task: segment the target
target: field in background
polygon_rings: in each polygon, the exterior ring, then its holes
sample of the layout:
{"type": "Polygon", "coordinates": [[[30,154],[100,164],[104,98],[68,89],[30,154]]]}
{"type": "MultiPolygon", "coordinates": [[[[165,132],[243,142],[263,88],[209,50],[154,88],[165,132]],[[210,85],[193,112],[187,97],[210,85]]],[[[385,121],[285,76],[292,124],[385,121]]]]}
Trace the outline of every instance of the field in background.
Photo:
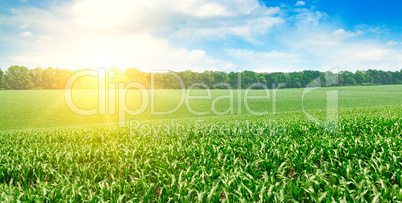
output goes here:
{"type": "MultiPolygon", "coordinates": [[[[114,92],[116,96],[115,102],[106,102],[107,110],[105,115],[84,116],[73,113],[67,106],[65,100],[64,91],[60,90],[12,90],[8,91],[0,91],[0,130],[7,130],[54,127],[78,125],[87,125],[105,123],[113,125],[117,125],[119,116],[118,93],[114,92]],[[108,115],[113,107],[115,111],[115,115],[108,115]],[[108,108],[110,103],[112,108],[108,108]]],[[[304,97],[305,110],[312,111],[326,109],[326,95],[327,91],[338,90],[339,100],[339,108],[348,108],[402,104],[402,85],[391,85],[387,86],[371,86],[320,88],[309,93],[304,97]]],[[[302,111],[302,99],[303,89],[279,89],[276,93],[276,112],[302,111]]],[[[155,95],[155,111],[164,111],[174,109],[179,103],[181,96],[181,90],[156,90],[155,95]]],[[[184,103],[179,110],[171,114],[165,115],[152,115],[149,103],[145,112],[137,116],[127,116],[126,121],[133,119],[140,120],[163,119],[172,119],[198,117],[191,113],[188,109],[186,104],[184,103]]],[[[72,99],[77,106],[83,109],[87,109],[98,108],[98,91],[94,90],[74,90],[72,94],[72,99]]],[[[215,98],[229,94],[228,90],[212,90],[212,98],[205,100],[190,100],[189,105],[194,111],[201,112],[210,112],[202,117],[217,116],[211,109],[211,104],[215,98]]],[[[249,106],[251,110],[258,112],[268,111],[270,115],[273,114],[274,108],[273,99],[274,91],[270,90],[270,98],[266,100],[249,100],[249,106]]],[[[125,101],[128,107],[134,109],[138,108],[141,104],[141,96],[139,92],[135,90],[130,90],[127,94],[125,101]]],[[[216,109],[219,113],[225,111],[229,107],[229,99],[222,99],[216,102],[216,109]]],[[[239,115],[238,102],[238,90],[233,90],[233,114],[239,115]]],[[[193,90],[190,94],[191,96],[200,95],[207,95],[206,90],[193,90]]],[[[252,90],[248,95],[265,95],[265,92],[261,90],[252,90]]],[[[244,100],[242,100],[241,109],[241,114],[248,114],[249,112],[245,106],[244,100]]],[[[107,99],[112,91],[107,90],[107,99]]],[[[244,98],[244,89],[242,92],[242,98],[244,98]]],[[[226,115],[233,115],[230,112],[226,115]]]]}

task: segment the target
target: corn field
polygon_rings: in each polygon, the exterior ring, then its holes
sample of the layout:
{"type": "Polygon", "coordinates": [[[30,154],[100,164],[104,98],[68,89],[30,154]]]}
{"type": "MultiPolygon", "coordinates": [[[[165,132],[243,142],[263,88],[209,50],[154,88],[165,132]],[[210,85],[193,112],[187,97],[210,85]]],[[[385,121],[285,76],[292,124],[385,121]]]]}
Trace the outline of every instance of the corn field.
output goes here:
{"type": "Polygon", "coordinates": [[[299,112],[291,112],[272,115],[246,115],[208,118],[201,122],[194,119],[176,120],[175,126],[165,127],[157,127],[158,123],[170,125],[168,120],[149,123],[143,128],[99,126],[94,127],[39,130],[5,131],[0,133],[0,201],[28,201],[53,202],[58,201],[81,202],[216,202],[363,202],[389,202],[402,201],[402,105],[346,109],[340,110],[339,121],[331,124],[336,127],[336,131],[330,131],[315,124],[299,112]]]}

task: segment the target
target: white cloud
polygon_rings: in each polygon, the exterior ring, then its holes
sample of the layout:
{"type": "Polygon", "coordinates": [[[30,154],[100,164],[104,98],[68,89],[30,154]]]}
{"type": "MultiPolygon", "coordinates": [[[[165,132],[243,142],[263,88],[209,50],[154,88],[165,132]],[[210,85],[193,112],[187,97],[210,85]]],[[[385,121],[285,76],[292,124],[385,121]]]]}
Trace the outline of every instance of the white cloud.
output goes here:
{"type": "Polygon", "coordinates": [[[330,17],[326,13],[301,7],[292,10],[295,14],[279,8],[268,8],[260,4],[258,0],[185,0],[181,1],[159,0],[150,1],[144,0],[133,1],[129,0],[75,0],[71,2],[53,3],[48,10],[26,6],[10,10],[13,15],[0,14],[0,24],[15,29],[24,29],[29,27],[29,31],[16,34],[0,30],[0,40],[17,50],[2,56],[2,63],[7,56],[9,61],[1,66],[20,64],[30,67],[47,66],[72,69],[90,67],[94,68],[115,66],[119,68],[132,67],[147,71],[154,69],[191,70],[195,71],[212,70],[222,70],[233,71],[236,67],[263,72],[286,71],[296,71],[304,69],[319,69],[338,66],[342,69],[357,70],[355,69],[380,68],[398,70],[402,68],[402,50],[395,46],[400,42],[390,41],[385,45],[383,41],[366,37],[373,30],[383,30],[359,25],[353,30],[327,24],[325,20],[330,17]],[[217,58],[202,48],[193,47],[195,43],[189,45],[185,43],[212,41],[223,50],[217,58]]]}
{"type": "Polygon", "coordinates": [[[35,66],[40,65],[45,67],[49,66],[54,67],[71,68],[71,69],[91,67],[91,68],[104,67],[113,67],[126,68],[133,67],[147,71],[154,69],[165,69],[202,71],[206,67],[211,67],[220,68],[225,65],[224,61],[212,58],[206,55],[206,52],[202,50],[188,50],[184,48],[175,49],[171,47],[169,41],[162,39],[157,39],[148,34],[120,35],[118,38],[105,35],[87,35],[83,34],[81,39],[70,38],[72,39],[55,37],[49,38],[39,38],[31,43],[26,43],[27,47],[42,44],[33,50],[11,58],[15,62],[23,64],[35,66]]]}
{"type": "MultiPolygon", "coordinates": [[[[10,27],[14,24],[28,24],[35,29],[36,37],[29,41],[17,41],[20,50],[19,54],[9,57],[11,64],[21,64],[34,67],[39,66],[45,67],[49,66],[73,69],[87,67],[109,67],[114,66],[122,68],[135,67],[145,71],[153,69],[164,69],[201,71],[212,68],[221,69],[228,69],[234,66],[230,61],[218,59],[208,56],[204,50],[196,49],[187,49],[181,45],[177,46],[172,45],[167,39],[153,36],[153,32],[171,29],[172,25],[186,19],[190,19],[194,22],[212,18],[223,18],[234,15],[243,15],[252,11],[258,5],[258,1],[236,1],[232,4],[224,4],[225,1],[217,2],[202,0],[192,0],[180,2],[163,0],[157,2],[120,0],[116,2],[106,1],[85,0],[53,6],[49,11],[31,7],[13,10],[14,16],[7,21],[10,27]]],[[[23,32],[20,36],[34,36],[29,32],[23,32]]]]}
{"type": "Polygon", "coordinates": [[[346,31],[343,29],[339,29],[333,32],[334,37],[346,38],[355,37],[359,35],[363,35],[365,33],[359,30],[355,32],[347,31],[346,31]]]}
{"type": "Polygon", "coordinates": [[[18,28],[22,29],[27,28],[29,25],[29,23],[25,23],[19,26],[21,27],[18,28]]]}
{"type": "Polygon", "coordinates": [[[305,2],[303,1],[297,1],[295,5],[296,6],[301,6],[305,5],[305,2]]]}
{"type": "Polygon", "coordinates": [[[292,54],[283,52],[274,51],[268,52],[257,52],[245,49],[227,49],[227,52],[231,53],[229,54],[234,54],[238,56],[250,56],[260,58],[265,58],[268,60],[272,60],[273,58],[277,58],[277,59],[281,58],[282,59],[296,58],[300,55],[296,54],[292,54]]]}
{"type": "Polygon", "coordinates": [[[296,42],[288,48],[293,51],[279,52],[275,51],[269,52],[247,50],[245,49],[230,49],[226,52],[234,58],[238,58],[235,62],[245,69],[260,72],[276,72],[281,71],[288,72],[293,71],[312,70],[326,71],[338,66],[340,70],[347,70],[351,71],[373,69],[382,69],[396,71],[402,70],[402,49],[397,49],[385,48],[379,43],[371,43],[363,41],[359,42],[349,42],[340,40],[332,46],[327,46],[322,43],[312,44],[304,41],[295,46],[296,42]]]}
{"type": "Polygon", "coordinates": [[[116,32],[144,32],[168,29],[173,25],[189,21],[197,22],[201,20],[216,18],[232,17],[241,14],[247,14],[256,8],[260,6],[258,0],[238,0],[234,1],[222,0],[218,1],[206,0],[185,0],[181,1],[159,0],[152,1],[140,0],[136,1],[126,0],[118,0],[114,1],[104,0],[84,0],[73,3],[69,9],[72,13],[71,15],[75,22],[85,28],[108,32],[112,29],[116,32]]]}
{"type": "MultiPolygon", "coordinates": [[[[242,66],[252,70],[263,72],[288,71],[298,71],[306,69],[310,69],[325,71],[338,66],[342,70],[348,70],[353,71],[357,70],[380,69],[399,71],[402,67],[402,49],[396,47],[384,46],[381,40],[367,39],[366,32],[370,29],[364,29],[364,33],[358,26],[354,31],[347,30],[337,27],[324,24],[323,20],[327,17],[325,13],[315,12],[305,10],[291,18],[295,24],[286,28],[281,32],[276,32],[276,43],[279,43],[283,50],[282,52],[272,51],[254,51],[243,49],[237,49],[227,50],[228,54],[234,58],[239,59],[234,61],[242,66]]],[[[400,42],[390,41],[387,45],[396,45],[400,42]]]]}
{"type": "Polygon", "coordinates": [[[273,7],[267,8],[262,6],[251,11],[248,15],[240,14],[233,17],[223,17],[207,21],[202,21],[190,20],[186,25],[182,26],[175,32],[174,36],[183,39],[208,39],[214,41],[227,39],[227,37],[236,37],[255,44],[261,44],[257,37],[271,32],[275,27],[285,23],[285,19],[279,16],[282,10],[278,7],[273,7]]]}
{"type": "Polygon", "coordinates": [[[320,29],[307,29],[301,26],[296,26],[295,29],[290,31],[290,32],[294,34],[282,35],[280,41],[285,44],[283,45],[294,52],[303,53],[301,62],[288,62],[294,64],[298,64],[300,68],[309,69],[322,69],[321,67],[338,67],[342,70],[348,70],[352,71],[359,70],[365,70],[370,68],[375,69],[400,70],[402,67],[402,49],[393,49],[385,47],[380,41],[370,40],[358,38],[365,34],[358,30],[354,32],[341,29],[337,29],[333,30],[330,28],[323,29],[320,25],[320,29]]]}
{"type": "Polygon", "coordinates": [[[261,52],[244,49],[227,49],[226,52],[232,57],[238,59],[240,66],[247,70],[254,70],[258,72],[277,72],[284,71],[289,72],[287,71],[298,69],[297,65],[302,61],[299,53],[290,53],[274,51],[268,52],[261,52]]]}
{"type": "Polygon", "coordinates": [[[341,46],[345,40],[349,39],[353,39],[353,38],[364,34],[363,32],[359,31],[354,32],[348,31],[343,30],[345,29],[337,29],[339,30],[332,31],[332,32],[324,30],[305,30],[297,31],[295,35],[294,36],[299,38],[300,42],[297,44],[292,46],[296,46],[299,48],[304,48],[309,49],[309,47],[313,47],[317,48],[315,46],[332,48],[336,47],[341,46]]]}
{"type": "Polygon", "coordinates": [[[239,37],[247,41],[258,44],[259,43],[256,37],[266,34],[272,31],[273,27],[282,24],[286,21],[279,17],[273,17],[267,16],[265,17],[260,17],[252,19],[232,20],[220,22],[219,24],[214,24],[209,26],[203,27],[195,26],[197,27],[189,27],[183,28],[176,32],[175,36],[186,39],[203,38],[208,38],[212,40],[219,40],[224,39],[228,36],[234,36],[239,37]]]}
{"type": "Polygon", "coordinates": [[[385,46],[388,47],[400,44],[401,43],[391,40],[387,42],[385,46]]]}
{"type": "Polygon", "coordinates": [[[318,11],[313,11],[306,9],[298,9],[299,13],[294,16],[289,17],[289,20],[294,21],[296,25],[301,31],[308,30],[315,30],[320,29],[320,24],[321,26],[322,21],[326,20],[329,16],[325,13],[318,11]]]}
{"type": "Polygon", "coordinates": [[[23,32],[18,34],[23,37],[29,37],[34,35],[30,32],[23,32]]]}

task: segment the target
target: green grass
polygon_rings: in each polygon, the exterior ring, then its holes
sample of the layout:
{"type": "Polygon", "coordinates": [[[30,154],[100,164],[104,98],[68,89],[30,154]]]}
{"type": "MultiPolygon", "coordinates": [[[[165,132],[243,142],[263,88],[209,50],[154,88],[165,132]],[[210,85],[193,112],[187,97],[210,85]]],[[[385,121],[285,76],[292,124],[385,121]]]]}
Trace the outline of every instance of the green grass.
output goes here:
{"type": "MultiPolygon", "coordinates": [[[[1,100],[0,163],[0,202],[14,202],[18,201],[29,202],[97,202],[101,201],[124,202],[215,202],[219,201],[232,202],[246,201],[251,202],[365,202],[391,202],[402,201],[402,85],[393,86],[324,88],[309,93],[305,98],[305,106],[309,113],[323,120],[326,116],[326,91],[339,90],[339,120],[325,121],[319,125],[308,119],[301,109],[301,96],[304,89],[289,89],[277,90],[277,113],[273,115],[271,101],[250,101],[251,109],[258,111],[269,110],[268,114],[251,115],[247,113],[245,106],[241,106],[242,115],[238,115],[237,100],[235,95],[234,115],[216,116],[212,113],[204,116],[195,116],[184,107],[171,115],[151,116],[148,110],[140,116],[130,116],[126,119],[137,119],[141,124],[121,128],[112,123],[117,122],[117,116],[83,116],[74,114],[65,106],[63,91],[0,91],[1,100]]],[[[170,109],[177,104],[180,92],[176,90],[156,91],[157,109],[170,109]]],[[[95,107],[97,92],[84,90],[75,93],[74,98],[78,106],[95,107]]],[[[190,102],[195,111],[210,110],[211,100],[190,102]]],[[[126,98],[131,108],[140,106],[139,97],[134,92],[126,98]]],[[[223,100],[216,104],[220,111],[228,108],[228,102],[223,100]]],[[[213,98],[226,94],[225,90],[213,90],[213,98]]],[[[262,94],[262,91],[253,91],[249,94],[262,94]]],[[[196,90],[195,94],[202,95],[202,90],[196,90]]]]}
{"type": "MultiPolygon", "coordinates": [[[[116,114],[110,116],[108,110],[105,115],[84,116],[73,113],[68,107],[65,102],[64,91],[60,90],[22,90],[20,91],[0,91],[0,130],[7,130],[54,127],[77,125],[107,123],[111,124],[118,122],[118,111],[119,105],[110,101],[115,107],[116,114]]],[[[370,106],[392,105],[401,104],[402,98],[402,85],[392,85],[388,86],[346,87],[332,88],[321,88],[307,94],[304,102],[306,110],[317,110],[326,109],[326,91],[338,90],[339,96],[339,108],[348,108],[370,106]]],[[[276,95],[276,112],[302,111],[302,99],[303,89],[279,89],[276,95]]],[[[156,90],[155,97],[155,103],[156,111],[161,111],[173,109],[179,104],[180,98],[180,90],[156,90]]],[[[98,91],[92,90],[75,90],[73,93],[73,100],[79,108],[88,109],[97,108],[98,104],[98,91]]],[[[184,103],[179,110],[171,114],[165,115],[151,115],[150,103],[145,112],[137,116],[127,116],[126,120],[136,119],[139,120],[162,119],[173,119],[194,117],[184,103]]],[[[211,109],[211,104],[214,99],[220,96],[228,95],[228,90],[212,90],[212,99],[206,100],[190,100],[189,105],[194,111],[201,112],[208,111],[207,116],[217,116],[211,109]]],[[[273,92],[270,90],[270,99],[266,100],[249,100],[249,106],[251,110],[259,112],[267,111],[272,114],[273,112],[273,92]]],[[[132,90],[127,93],[126,102],[128,107],[133,109],[137,108],[141,105],[140,94],[136,91],[132,90]]],[[[249,113],[242,100],[240,113],[238,109],[238,91],[235,89],[233,97],[233,115],[249,113]]],[[[217,111],[224,112],[229,106],[229,100],[226,99],[216,102],[216,107],[217,111]]],[[[206,95],[206,90],[193,90],[190,95],[206,95]]],[[[249,95],[265,95],[264,91],[252,90],[249,95]]],[[[245,95],[243,90],[241,98],[245,95]]]]}
{"type": "Polygon", "coordinates": [[[156,201],[160,202],[173,201],[191,202],[198,201],[265,201],[286,202],[293,201],[316,202],[329,201],[397,201],[402,201],[402,140],[401,133],[402,105],[358,108],[341,110],[337,133],[331,133],[307,120],[298,112],[281,113],[276,115],[252,115],[230,116],[221,118],[211,117],[200,122],[195,119],[177,120],[171,129],[158,126],[171,121],[143,122],[144,128],[129,128],[107,127],[77,128],[53,130],[4,132],[0,134],[0,201],[84,201],[143,202],[156,201]]]}

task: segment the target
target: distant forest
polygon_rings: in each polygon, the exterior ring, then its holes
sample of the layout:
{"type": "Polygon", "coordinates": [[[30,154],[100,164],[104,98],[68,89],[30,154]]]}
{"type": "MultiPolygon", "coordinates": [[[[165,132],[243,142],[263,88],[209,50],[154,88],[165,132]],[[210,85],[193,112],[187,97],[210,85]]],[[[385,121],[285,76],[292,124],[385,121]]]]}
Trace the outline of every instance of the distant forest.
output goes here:
{"type": "MultiPolygon", "coordinates": [[[[266,73],[257,73],[252,71],[232,72],[228,73],[220,71],[205,71],[201,73],[189,71],[160,73],[154,74],[154,87],[158,89],[178,89],[182,87],[177,77],[181,78],[185,89],[196,83],[201,83],[205,84],[204,88],[214,88],[212,89],[225,88],[230,85],[231,88],[238,88],[240,77],[240,84],[243,89],[250,87],[253,84],[259,83],[261,85],[254,85],[253,89],[263,88],[264,85],[268,88],[297,88],[309,86],[344,86],[369,85],[402,84],[402,69],[396,72],[369,69],[365,71],[356,71],[355,73],[348,71],[342,71],[338,73],[314,71],[315,70],[307,70],[299,72],[294,72],[286,73],[282,72],[266,73]]],[[[64,89],[66,82],[70,76],[76,72],[65,69],[51,68],[43,69],[41,68],[29,69],[23,66],[12,66],[4,71],[0,69],[0,89],[11,89],[15,90],[26,89],[64,89]]],[[[113,78],[106,77],[107,82],[123,83],[127,84],[134,81],[142,83],[147,88],[151,88],[151,73],[143,72],[133,68],[128,68],[123,72],[111,67],[108,71],[112,70],[117,74],[113,74],[113,78]]],[[[72,88],[83,89],[91,89],[98,88],[98,78],[87,76],[76,80],[72,88]]]]}

